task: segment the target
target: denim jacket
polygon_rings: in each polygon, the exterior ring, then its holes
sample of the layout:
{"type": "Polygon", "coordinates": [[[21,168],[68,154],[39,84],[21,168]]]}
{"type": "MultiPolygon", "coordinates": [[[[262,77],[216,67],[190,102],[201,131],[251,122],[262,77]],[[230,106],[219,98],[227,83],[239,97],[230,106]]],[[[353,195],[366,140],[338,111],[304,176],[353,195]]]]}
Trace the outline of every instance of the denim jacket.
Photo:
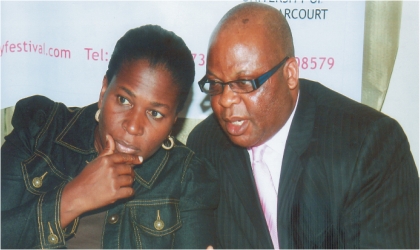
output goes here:
{"type": "MultiPolygon", "coordinates": [[[[65,229],[60,228],[60,206],[61,196],[64,186],[79,174],[87,164],[97,156],[94,146],[94,131],[96,124],[94,117],[97,107],[97,103],[81,108],[70,108],[41,96],[34,96],[22,100],[17,103],[12,121],[14,128],[1,149],[1,200],[2,220],[1,224],[2,248],[65,248],[66,239],[77,231],[78,217],[65,229]]],[[[194,152],[176,140],[174,148],[170,150],[160,149],[142,164],[135,167],[135,180],[133,186],[136,195],[129,199],[119,201],[107,207],[102,238],[102,247],[107,248],[203,248],[214,244],[214,222],[213,213],[218,201],[218,192],[216,174],[210,165],[195,156],[194,152]],[[156,221],[164,223],[156,225],[156,221]]]]}

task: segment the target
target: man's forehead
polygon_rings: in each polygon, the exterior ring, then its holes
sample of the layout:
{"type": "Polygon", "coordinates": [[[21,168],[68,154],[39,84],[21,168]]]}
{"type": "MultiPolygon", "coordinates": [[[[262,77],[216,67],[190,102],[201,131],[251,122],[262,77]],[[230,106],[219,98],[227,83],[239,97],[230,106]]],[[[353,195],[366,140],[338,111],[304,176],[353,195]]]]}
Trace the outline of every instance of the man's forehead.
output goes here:
{"type": "Polygon", "coordinates": [[[253,32],[253,29],[264,29],[265,24],[267,19],[265,17],[268,12],[264,10],[249,8],[241,8],[223,17],[219,22],[212,34],[212,39],[219,35],[223,33],[233,33],[237,34],[241,33],[246,32],[246,33],[253,32]]]}
{"type": "Polygon", "coordinates": [[[254,30],[257,31],[266,28],[267,24],[261,16],[257,15],[241,15],[237,17],[230,19],[223,23],[220,27],[219,32],[249,32],[254,30]]]}
{"type": "Polygon", "coordinates": [[[262,53],[268,53],[271,51],[278,51],[279,45],[279,41],[274,41],[270,35],[263,31],[263,27],[259,29],[252,29],[225,30],[217,34],[209,45],[209,57],[213,53],[238,54],[242,53],[246,53],[250,54],[250,56],[262,53]]]}

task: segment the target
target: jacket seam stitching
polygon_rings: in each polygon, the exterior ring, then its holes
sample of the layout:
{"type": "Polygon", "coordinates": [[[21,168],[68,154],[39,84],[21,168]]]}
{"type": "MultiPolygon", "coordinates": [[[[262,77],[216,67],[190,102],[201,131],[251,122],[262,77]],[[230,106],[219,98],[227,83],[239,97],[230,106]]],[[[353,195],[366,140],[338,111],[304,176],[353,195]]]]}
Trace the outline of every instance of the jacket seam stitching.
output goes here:
{"type": "Polygon", "coordinates": [[[137,177],[139,178],[141,183],[142,183],[149,188],[151,188],[151,186],[157,178],[163,169],[163,168],[166,164],[168,160],[169,156],[169,152],[167,150],[165,153],[164,159],[163,159],[158,167],[151,178],[149,182],[145,181],[139,174],[135,172],[136,176],[137,177]]]}
{"type": "Polygon", "coordinates": [[[58,108],[58,103],[55,102],[53,106],[53,109],[49,117],[48,118],[47,122],[44,126],[41,131],[36,138],[35,143],[35,148],[39,147],[38,146],[38,142],[39,140],[43,135],[46,131],[48,127],[49,127],[53,120],[53,118],[54,118],[58,108]]]}
{"type": "Polygon", "coordinates": [[[104,224],[102,228],[101,246],[102,249],[104,249],[104,237],[106,228],[107,220],[108,216],[109,218],[109,210],[107,210],[105,216],[104,220],[104,224]]]}
{"type": "Polygon", "coordinates": [[[139,205],[146,206],[150,206],[168,204],[178,204],[179,202],[179,200],[175,199],[156,199],[152,200],[141,200],[131,201],[128,203],[125,205],[129,207],[139,205]],[[151,203],[152,202],[154,203],[151,203]]]}
{"type": "Polygon", "coordinates": [[[184,182],[184,178],[187,171],[189,167],[190,163],[191,160],[194,154],[193,150],[192,152],[191,150],[190,152],[186,158],[184,162],[184,170],[182,175],[181,182],[182,183],[184,182]]]}
{"type": "Polygon", "coordinates": [[[42,249],[44,249],[45,242],[44,241],[44,231],[42,219],[42,201],[45,194],[43,194],[39,197],[38,204],[37,214],[38,222],[39,232],[40,240],[40,244],[42,249]]]}
{"type": "Polygon", "coordinates": [[[61,144],[67,147],[76,151],[77,152],[86,154],[87,153],[92,153],[92,150],[83,150],[72,145],[62,140],[63,138],[71,128],[76,122],[79,118],[80,116],[86,108],[87,107],[84,107],[79,110],[66,126],[60,134],[56,137],[56,141],[60,144],[61,144]]]}
{"type": "MultiPolygon", "coordinates": [[[[140,233],[138,227],[134,226],[137,224],[133,222],[136,221],[137,221],[137,217],[136,213],[132,213],[132,214],[134,218],[135,219],[131,222],[134,224],[133,227],[135,229],[136,233],[136,239],[137,243],[141,246],[140,233]]],[[[130,211],[131,213],[131,208],[130,211]]]]}
{"type": "Polygon", "coordinates": [[[33,161],[36,157],[36,154],[34,154],[29,158],[21,162],[21,169],[23,176],[24,182],[26,186],[26,189],[31,193],[37,195],[41,195],[45,193],[46,192],[42,192],[35,190],[33,190],[29,180],[29,175],[26,170],[26,165],[33,161]]]}
{"type": "Polygon", "coordinates": [[[72,179],[68,176],[64,175],[61,171],[56,168],[49,157],[44,153],[38,150],[37,149],[34,153],[43,159],[45,159],[44,160],[55,174],[59,176],[62,180],[66,180],[68,181],[72,179]]]}
{"type": "MultiPolygon", "coordinates": [[[[57,232],[59,238],[64,244],[64,234],[61,228],[60,215],[60,199],[63,188],[65,183],[62,183],[59,187],[59,188],[56,194],[56,197],[55,202],[56,200],[55,209],[55,218],[54,225],[55,223],[55,228],[57,232]]],[[[56,243],[58,244],[60,241],[56,243]]]]}

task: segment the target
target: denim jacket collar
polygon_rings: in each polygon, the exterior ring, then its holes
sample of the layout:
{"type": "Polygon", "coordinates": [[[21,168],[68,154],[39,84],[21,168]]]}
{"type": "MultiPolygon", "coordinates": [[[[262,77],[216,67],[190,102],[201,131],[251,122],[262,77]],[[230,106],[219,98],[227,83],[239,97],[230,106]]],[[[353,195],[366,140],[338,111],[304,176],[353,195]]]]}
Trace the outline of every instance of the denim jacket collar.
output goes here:
{"type": "Polygon", "coordinates": [[[162,171],[166,165],[168,161],[170,155],[170,151],[164,150],[163,148],[159,148],[157,152],[148,159],[142,164],[134,167],[135,174],[135,178],[140,184],[149,189],[151,189],[153,185],[162,171]]]}
{"type": "MultiPolygon", "coordinates": [[[[97,125],[94,116],[97,109],[97,102],[88,106],[78,109],[69,108],[69,111],[74,113],[63,130],[59,134],[55,140],[55,142],[69,149],[85,155],[96,153],[94,145],[94,131],[97,125]]],[[[143,186],[149,189],[151,189],[157,178],[168,162],[170,152],[161,148],[142,164],[135,167],[135,179],[143,186]]]]}
{"type": "Polygon", "coordinates": [[[55,141],[57,143],[72,150],[85,155],[96,153],[94,145],[94,131],[97,123],[94,117],[95,113],[97,110],[97,103],[78,109],[68,108],[70,112],[74,112],[74,114],[67,123],[63,130],[58,135],[55,141]]]}

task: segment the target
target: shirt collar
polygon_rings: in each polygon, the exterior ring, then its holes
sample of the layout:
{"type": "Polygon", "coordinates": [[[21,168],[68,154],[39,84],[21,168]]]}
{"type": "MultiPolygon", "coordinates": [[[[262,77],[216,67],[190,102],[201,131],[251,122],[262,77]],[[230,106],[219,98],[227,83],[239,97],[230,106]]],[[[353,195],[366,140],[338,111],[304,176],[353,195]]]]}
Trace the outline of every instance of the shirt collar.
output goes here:
{"type": "Polygon", "coordinates": [[[272,138],[268,140],[265,144],[278,153],[283,153],[277,151],[280,150],[279,145],[283,145],[283,150],[290,130],[291,125],[295,112],[299,99],[299,91],[296,103],[292,112],[288,119],[284,125],[272,138]]]}
{"type": "MultiPolygon", "coordinates": [[[[292,112],[288,119],[281,129],[271,138],[263,144],[259,146],[266,145],[272,149],[277,153],[283,153],[278,151],[283,150],[284,150],[284,146],[286,143],[287,138],[289,133],[292,121],[295,114],[296,107],[297,107],[299,100],[300,91],[299,90],[296,103],[292,112]],[[279,145],[283,145],[283,147],[279,147],[279,145]]],[[[251,148],[247,148],[248,151],[252,156],[251,152],[251,148]]]]}

